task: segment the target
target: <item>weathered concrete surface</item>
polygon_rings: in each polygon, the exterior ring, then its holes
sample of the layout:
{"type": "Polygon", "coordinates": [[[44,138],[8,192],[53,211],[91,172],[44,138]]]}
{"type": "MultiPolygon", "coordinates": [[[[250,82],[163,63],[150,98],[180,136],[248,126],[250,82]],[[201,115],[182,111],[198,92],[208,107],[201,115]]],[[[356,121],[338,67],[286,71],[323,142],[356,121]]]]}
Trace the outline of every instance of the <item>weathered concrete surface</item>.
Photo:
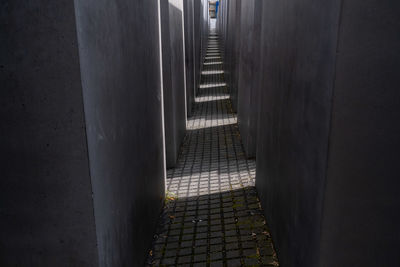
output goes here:
{"type": "Polygon", "coordinates": [[[90,163],[95,209],[96,225],[100,266],[143,266],[149,247],[162,204],[164,190],[162,121],[159,40],[158,4],[156,0],[144,1],[133,1],[123,0],[115,1],[75,0],[79,46],[90,163]]]}
{"type": "Polygon", "coordinates": [[[400,140],[400,76],[400,55],[398,51],[400,44],[400,3],[396,1],[359,0],[357,1],[345,1],[343,5],[340,24],[332,114],[328,168],[322,227],[321,258],[318,266],[400,266],[400,212],[399,176],[400,170],[399,160],[400,140]]]}
{"type": "Polygon", "coordinates": [[[0,9],[0,85],[0,129],[1,135],[0,148],[1,152],[0,207],[0,266],[97,266],[98,262],[93,204],[88,162],[81,83],[73,1],[69,0],[43,0],[37,1],[3,0],[0,9]]]}
{"type": "Polygon", "coordinates": [[[262,0],[247,0],[241,2],[241,11],[240,30],[241,34],[240,43],[240,55],[238,69],[238,84],[237,88],[238,92],[237,107],[238,123],[246,156],[251,158],[256,156],[257,124],[258,114],[258,94],[260,90],[260,77],[261,73],[260,68],[261,60],[260,56],[261,30],[261,14],[262,0]]]}

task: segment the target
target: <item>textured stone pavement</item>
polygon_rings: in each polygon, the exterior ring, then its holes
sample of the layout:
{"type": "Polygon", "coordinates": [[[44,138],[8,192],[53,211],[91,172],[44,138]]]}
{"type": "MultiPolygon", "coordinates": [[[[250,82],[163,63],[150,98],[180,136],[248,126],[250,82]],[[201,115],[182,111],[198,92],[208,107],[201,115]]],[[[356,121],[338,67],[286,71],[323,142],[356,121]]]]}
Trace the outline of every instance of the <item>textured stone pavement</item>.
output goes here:
{"type": "Polygon", "coordinates": [[[211,32],[203,69],[199,95],[196,98],[193,115],[188,121],[188,129],[176,167],[167,172],[167,198],[165,206],[148,260],[148,266],[279,266],[268,229],[260,205],[255,188],[255,161],[246,159],[244,153],[238,128],[236,114],[232,113],[231,104],[224,77],[218,37],[211,32]]]}

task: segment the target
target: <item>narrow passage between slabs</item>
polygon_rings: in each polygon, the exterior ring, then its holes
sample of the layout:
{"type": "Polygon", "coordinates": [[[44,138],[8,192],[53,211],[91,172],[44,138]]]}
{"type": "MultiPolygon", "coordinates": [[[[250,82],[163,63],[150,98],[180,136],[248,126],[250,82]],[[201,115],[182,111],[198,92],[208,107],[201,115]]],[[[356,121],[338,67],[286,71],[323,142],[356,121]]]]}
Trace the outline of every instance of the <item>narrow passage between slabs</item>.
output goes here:
{"type": "Polygon", "coordinates": [[[149,254],[148,264],[154,266],[279,266],[255,187],[255,161],[246,159],[243,149],[237,123],[237,116],[232,110],[230,98],[224,78],[223,61],[218,37],[215,32],[211,31],[201,77],[201,82],[194,106],[193,116],[188,119],[187,133],[183,143],[176,167],[167,172],[167,196],[165,206],[159,222],[152,249],[149,254]]]}

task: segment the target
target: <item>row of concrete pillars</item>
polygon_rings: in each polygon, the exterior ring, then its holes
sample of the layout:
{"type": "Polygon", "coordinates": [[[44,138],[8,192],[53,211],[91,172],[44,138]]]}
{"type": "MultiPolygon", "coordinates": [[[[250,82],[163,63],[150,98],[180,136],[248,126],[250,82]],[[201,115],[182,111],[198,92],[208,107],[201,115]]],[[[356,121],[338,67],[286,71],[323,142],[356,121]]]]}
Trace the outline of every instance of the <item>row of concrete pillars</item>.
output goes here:
{"type": "MultiPolygon", "coordinates": [[[[207,0],[58,0],[2,0],[0,6],[0,111],[1,116],[0,243],[0,266],[143,266],[165,195],[165,168],[174,166],[200,80],[202,59],[205,55],[209,20],[207,0]]],[[[400,214],[399,176],[400,124],[399,55],[400,4],[393,0],[326,0],[320,1],[268,0],[219,0],[217,25],[224,61],[224,71],[247,156],[257,159],[256,187],[271,230],[281,266],[399,266],[400,214]]]]}
{"type": "Polygon", "coordinates": [[[185,128],[186,117],[190,112],[199,78],[204,40],[208,30],[208,2],[204,0],[161,0],[131,1],[127,0],[97,1],[66,0],[56,1],[5,0],[0,2],[0,41],[1,89],[0,97],[1,131],[0,232],[0,266],[142,266],[146,259],[163,201],[165,188],[165,167],[174,165],[185,128]]]}

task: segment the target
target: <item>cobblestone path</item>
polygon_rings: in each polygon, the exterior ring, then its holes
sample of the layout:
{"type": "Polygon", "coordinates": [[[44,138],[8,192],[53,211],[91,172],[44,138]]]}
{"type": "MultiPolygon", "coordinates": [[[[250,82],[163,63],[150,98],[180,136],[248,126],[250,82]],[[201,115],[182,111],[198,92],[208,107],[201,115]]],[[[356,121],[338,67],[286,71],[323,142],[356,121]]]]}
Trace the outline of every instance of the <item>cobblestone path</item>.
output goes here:
{"type": "Polygon", "coordinates": [[[193,116],[188,120],[188,129],[176,167],[167,172],[167,198],[152,248],[149,254],[148,265],[156,266],[279,266],[272,244],[272,241],[262,212],[255,188],[255,161],[246,159],[241,142],[236,115],[232,112],[230,99],[224,79],[223,68],[218,36],[212,33],[209,37],[208,48],[203,67],[201,84],[194,108],[193,116]]]}

